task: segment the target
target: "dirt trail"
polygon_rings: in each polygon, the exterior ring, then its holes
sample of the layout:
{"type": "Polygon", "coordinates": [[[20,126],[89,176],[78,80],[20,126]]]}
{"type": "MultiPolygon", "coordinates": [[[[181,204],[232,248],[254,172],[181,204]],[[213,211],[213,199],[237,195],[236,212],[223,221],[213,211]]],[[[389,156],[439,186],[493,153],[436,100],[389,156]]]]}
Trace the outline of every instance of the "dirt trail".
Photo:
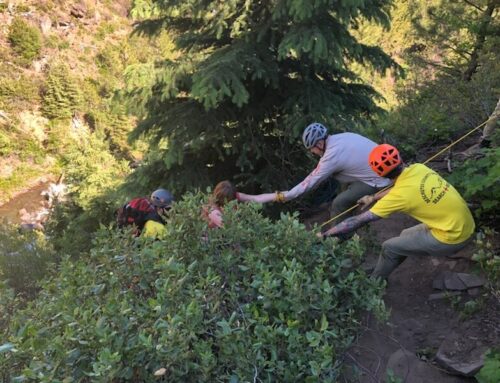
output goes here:
{"type": "MultiPolygon", "coordinates": [[[[474,250],[474,245],[470,245],[452,257],[410,257],[390,275],[384,298],[386,306],[390,311],[388,323],[379,323],[369,314],[363,321],[363,331],[345,355],[347,367],[342,382],[375,383],[384,382],[425,383],[460,383],[477,382],[474,378],[449,374],[435,362],[435,356],[441,345],[445,343],[443,350],[451,354],[453,358],[468,363],[476,357],[476,353],[495,345],[500,345],[500,304],[493,299],[485,299],[485,304],[464,318],[463,302],[472,299],[478,300],[487,291],[475,289],[476,296],[472,297],[465,291],[455,297],[429,300],[429,296],[440,291],[433,289],[433,281],[444,271],[475,273],[475,264],[469,260],[474,250]],[[391,381],[387,374],[390,368],[396,378],[391,381]]],[[[370,225],[370,231],[375,237],[374,247],[367,252],[365,265],[374,265],[378,257],[379,245],[387,239],[398,235],[402,230],[418,223],[410,217],[400,214],[396,214],[387,219],[376,221],[370,225]]],[[[325,220],[324,214],[319,214],[309,221],[321,222],[325,220]]],[[[360,230],[359,235],[366,235],[365,229],[360,230]]]]}
{"type": "MultiPolygon", "coordinates": [[[[467,363],[474,359],[474,353],[500,343],[500,308],[497,301],[488,305],[464,318],[459,299],[465,301],[473,298],[466,292],[455,298],[429,300],[430,295],[437,292],[433,287],[433,281],[444,271],[463,272],[472,273],[475,264],[469,260],[474,250],[474,245],[470,245],[452,257],[410,257],[397,269],[390,276],[384,299],[386,306],[390,311],[389,321],[385,324],[377,323],[374,318],[367,317],[364,322],[364,331],[347,354],[346,361],[359,373],[350,375],[350,381],[366,383],[386,382],[388,367],[404,383],[442,383],[475,382],[475,379],[462,376],[450,375],[435,363],[434,358],[443,341],[448,343],[447,352],[451,349],[456,359],[467,363]]],[[[418,223],[410,217],[397,213],[389,218],[372,223],[371,229],[380,245],[384,240],[398,235],[402,230],[418,223]]],[[[367,262],[375,264],[379,252],[367,254],[367,262]]],[[[477,291],[478,296],[486,291],[477,291]]]]}

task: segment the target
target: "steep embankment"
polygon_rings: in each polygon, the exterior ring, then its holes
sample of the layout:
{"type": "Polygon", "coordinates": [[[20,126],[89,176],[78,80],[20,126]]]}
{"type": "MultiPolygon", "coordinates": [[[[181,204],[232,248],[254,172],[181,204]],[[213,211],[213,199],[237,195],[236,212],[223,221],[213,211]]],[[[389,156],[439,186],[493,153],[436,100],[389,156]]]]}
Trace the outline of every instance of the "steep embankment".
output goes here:
{"type": "MultiPolygon", "coordinates": [[[[118,1],[97,5],[92,1],[69,2],[47,1],[43,2],[29,1],[18,5],[13,2],[0,3],[0,203],[37,184],[41,177],[58,173],[61,166],[61,156],[68,152],[72,139],[78,140],[83,131],[103,130],[119,151],[125,147],[123,137],[117,137],[117,128],[113,126],[117,111],[110,111],[110,98],[122,82],[121,74],[124,64],[137,58],[119,54],[135,43],[126,41],[131,29],[131,21],[126,17],[130,1],[118,1]]],[[[123,119],[119,129],[125,130],[132,125],[123,119]]]]}
{"type": "MultiPolygon", "coordinates": [[[[482,364],[482,356],[487,349],[500,344],[500,330],[498,320],[500,316],[500,305],[493,297],[489,296],[481,281],[471,280],[474,287],[452,286],[460,283],[454,276],[458,273],[478,275],[477,264],[471,260],[471,256],[478,249],[474,243],[451,258],[425,257],[410,257],[393,273],[389,279],[385,297],[385,302],[391,313],[387,324],[378,324],[371,318],[366,318],[365,330],[349,353],[347,359],[363,372],[359,382],[384,381],[387,371],[391,370],[406,382],[472,382],[476,380],[463,376],[455,376],[447,374],[445,368],[461,375],[473,375],[482,364]],[[446,279],[446,285],[444,289],[440,282],[446,279]]],[[[388,219],[376,222],[372,226],[377,242],[381,243],[385,240],[398,235],[404,229],[417,223],[404,215],[396,215],[388,219]]],[[[368,258],[370,262],[374,262],[379,254],[370,252],[368,258]]]]}
{"type": "MultiPolygon", "coordinates": [[[[380,323],[371,315],[366,315],[362,322],[362,330],[352,347],[342,356],[347,365],[344,380],[348,382],[371,383],[393,382],[418,383],[426,382],[453,383],[471,383],[477,381],[473,377],[483,365],[485,352],[500,345],[500,302],[488,290],[488,284],[477,263],[471,259],[474,254],[484,250],[485,242],[480,245],[473,243],[452,257],[410,257],[390,275],[384,298],[384,302],[390,313],[387,323],[380,323]]],[[[396,214],[389,218],[372,223],[368,228],[359,229],[358,233],[368,245],[363,268],[369,270],[373,268],[378,258],[380,246],[385,240],[399,235],[401,231],[419,223],[406,215],[396,214]]],[[[326,209],[308,222],[324,222],[328,216],[326,209]]],[[[496,239],[487,251],[497,253],[500,245],[496,239]]]]}

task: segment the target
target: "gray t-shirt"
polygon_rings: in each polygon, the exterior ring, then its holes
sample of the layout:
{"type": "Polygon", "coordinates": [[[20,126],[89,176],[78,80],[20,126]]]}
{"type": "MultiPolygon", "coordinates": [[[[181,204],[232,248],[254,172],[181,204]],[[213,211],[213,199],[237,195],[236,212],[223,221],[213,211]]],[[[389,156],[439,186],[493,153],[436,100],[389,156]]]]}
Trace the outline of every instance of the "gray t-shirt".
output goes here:
{"type": "Polygon", "coordinates": [[[369,155],[372,150],[377,144],[369,139],[360,135],[353,133],[342,133],[328,136],[326,140],[326,150],[315,169],[300,183],[290,190],[284,193],[285,200],[291,200],[314,188],[323,181],[332,176],[341,183],[350,183],[356,181],[361,181],[373,187],[384,187],[390,184],[390,180],[378,176],[371,168],[368,163],[369,155]]]}

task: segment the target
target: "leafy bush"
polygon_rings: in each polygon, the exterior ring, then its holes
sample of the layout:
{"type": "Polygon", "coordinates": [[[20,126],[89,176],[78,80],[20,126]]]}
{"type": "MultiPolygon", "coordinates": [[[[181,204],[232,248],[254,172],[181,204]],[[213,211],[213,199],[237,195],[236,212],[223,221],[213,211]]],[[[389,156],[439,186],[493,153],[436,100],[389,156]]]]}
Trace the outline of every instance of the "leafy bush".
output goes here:
{"type": "Polygon", "coordinates": [[[312,233],[291,216],[284,215],[274,223],[262,216],[255,205],[229,206],[225,214],[226,228],[208,231],[206,240],[202,240],[202,232],[208,228],[200,218],[201,199],[198,195],[177,203],[170,215],[165,239],[160,241],[136,240],[129,235],[105,229],[99,232],[90,255],[77,261],[66,259],[60,265],[60,275],[47,282],[42,293],[30,308],[19,313],[13,320],[8,340],[18,350],[0,361],[0,369],[25,381],[52,382],[72,381],[155,382],[154,372],[164,373],[169,382],[306,381],[337,381],[343,351],[352,341],[358,325],[357,316],[363,310],[383,310],[379,285],[351,265],[359,259],[361,252],[358,242],[352,241],[339,245],[331,239],[319,244],[312,233]]]}
{"type": "MultiPolygon", "coordinates": [[[[70,152],[64,154],[63,159],[64,166],[66,167],[66,180],[70,186],[70,190],[74,202],[84,210],[88,211],[98,207],[93,205],[96,197],[105,195],[108,191],[116,189],[123,181],[129,171],[128,164],[124,161],[117,161],[109,151],[109,147],[102,132],[96,132],[82,138],[78,147],[74,147],[70,152]]],[[[109,201],[112,205],[115,201],[109,201]]]]}
{"type": "Polygon", "coordinates": [[[495,383],[500,381],[500,349],[489,350],[486,354],[484,364],[480,371],[475,375],[476,380],[480,383],[495,383]]]}
{"type": "Polygon", "coordinates": [[[14,149],[12,141],[12,138],[5,132],[0,131],[0,155],[5,156],[6,156],[13,152],[14,149]]]}
{"type": "Polygon", "coordinates": [[[51,237],[55,247],[66,254],[77,254],[82,251],[89,251],[91,235],[99,228],[100,223],[111,221],[114,211],[117,207],[116,189],[123,183],[126,176],[130,170],[126,161],[118,160],[111,154],[105,133],[99,130],[91,134],[82,135],[79,140],[74,139],[64,140],[64,132],[69,130],[60,125],[56,129],[51,137],[54,143],[66,143],[64,150],[60,153],[61,164],[65,171],[65,180],[69,186],[71,200],[64,204],[57,207],[47,226],[47,231],[51,237]]]}
{"type": "Polygon", "coordinates": [[[45,147],[47,151],[52,154],[61,155],[68,152],[72,148],[76,146],[76,143],[70,134],[71,127],[67,120],[51,120],[48,125],[48,132],[47,139],[45,143],[45,147]]]}
{"type": "Polygon", "coordinates": [[[43,236],[36,232],[19,233],[16,227],[3,224],[0,231],[0,280],[8,280],[8,285],[16,291],[29,294],[33,293],[37,288],[40,280],[46,276],[48,264],[55,260],[55,256],[50,246],[45,240],[43,236]]]}
{"type": "Polygon", "coordinates": [[[16,167],[14,172],[9,176],[0,178],[0,190],[8,195],[11,191],[15,190],[19,190],[20,185],[23,185],[26,180],[45,174],[52,169],[43,168],[35,166],[31,161],[25,161],[25,162],[16,167]]]}
{"type": "Polygon", "coordinates": [[[472,259],[480,264],[481,268],[484,272],[489,280],[490,288],[494,296],[500,301],[500,257],[493,247],[492,245],[496,232],[491,229],[487,229],[477,235],[476,243],[477,250],[473,255],[472,259]]]}
{"type": "MultiPolygon", "coordinates": [[[[0,331],[4,332],[4,331],[8,326],[11,317],[15,311],[17,304],[15,291],[7,285],[7,281],[0,280],[0,307],[2,307],[2,314],[0,317],[0,331]]],[[[4,378],[0,372],[0,379],[4,378]]]]}
{"type": "Polygon", "coordinates": [[[479,158],[471,158],[456,168],[450,178],[450,180],[457,188],[461,190],[466,200],[473,203],[478,207],[474,210],[478,217],[485,221],[489,220],[495,222],[500,203],[498,196],[500,196],[500,184],[498,181],[500,178],[500,147],[497,146],[500,141],[500,134],[493,135],[493,148],[483,148],[479,158]]]}
{"type": "Polygon", "coordinates": [[[38,28],[32,26],[21,18],[15,18],[10,27],[8,38],[14,51],[22,57],[28,63],[39,56],[42,45],[42,38],[41,33],[38,28]]]}
{"type": "Polygon", "coordinates": [[[31,109],[33,105],[40,101],[39,90],[39,79],[19,73],[13,71],[5,65],[0,65],[0,108],[8,110],[13,110],[17,111],[22,110],[31,109]]]}

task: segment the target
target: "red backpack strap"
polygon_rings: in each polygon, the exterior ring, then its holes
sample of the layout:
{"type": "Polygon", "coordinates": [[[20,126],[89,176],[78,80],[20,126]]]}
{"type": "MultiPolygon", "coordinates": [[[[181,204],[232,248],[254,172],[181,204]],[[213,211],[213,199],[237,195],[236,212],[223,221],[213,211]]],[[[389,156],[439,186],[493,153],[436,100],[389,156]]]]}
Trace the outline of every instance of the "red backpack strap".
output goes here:
{"type": "Polygon", "coordinates": [[[124,207],[126,220],[126,224],[130,225],[134,224],[141,230],[145,223],[149,214],[155,211],[155,209],[148,198],[144,197],[140,197],[130,200],[124,207]]]}

